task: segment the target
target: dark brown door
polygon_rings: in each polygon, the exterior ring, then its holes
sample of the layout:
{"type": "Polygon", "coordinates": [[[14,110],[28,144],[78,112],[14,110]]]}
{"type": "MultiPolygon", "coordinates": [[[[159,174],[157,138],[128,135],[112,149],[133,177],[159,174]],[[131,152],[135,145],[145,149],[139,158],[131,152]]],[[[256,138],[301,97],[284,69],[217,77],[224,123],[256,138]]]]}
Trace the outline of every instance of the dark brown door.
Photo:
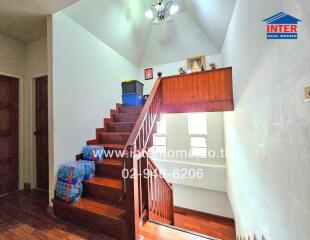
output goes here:
{"type": "Polygon", "coordinates": [[[19,190],[18,189],[18,146],[19,132],[18,128],[19,114],[18,102],[19,92],[19,80],[15,78],[0,75],[0,195],[19,190]]]}
{"type": "Polygon", "coordinates": [[[49,184],[49,180],[48,149],[48,84],[47,82],[49,77],[45,76],[36,79],[36,129],[35,133],[36,137],[36,163],[37,183],[37,187],[41,189],[48,190],[49,184]]]}

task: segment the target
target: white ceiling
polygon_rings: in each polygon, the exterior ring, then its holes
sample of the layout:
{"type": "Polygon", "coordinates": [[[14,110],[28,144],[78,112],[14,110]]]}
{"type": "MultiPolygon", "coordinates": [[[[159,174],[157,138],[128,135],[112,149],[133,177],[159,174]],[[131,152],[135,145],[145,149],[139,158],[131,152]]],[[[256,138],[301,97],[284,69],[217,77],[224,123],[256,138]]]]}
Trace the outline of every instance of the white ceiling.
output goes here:
{"type": "Polygon", "coordinates": [[[148,0],[83,0],[63,10],[66,14],[80,25],[86,29],[109,46],[135,64],[138,65],[141,59],[145,46],[150,28],[150,22],[145,20],[144,14],[145,10],[148,6],[148,0]]]}
{"type": "Polygon", "coordinates": [[[235,0],[174,0],[182,9],[175,17],[174,22],[157,26],[150,23],[144,16],[145,11],[154,0],[40,0],[0,0],[0,33],[24,42],[30,42],[46,36],[46,16],[63,9],[64,13],[105,43],[137,66],[150,66],[182,60],[190,56],[201,54],[211,55],[221,52],[227,30],[234,8],[235,0]]]}
{"type": "Polygon", "coordinates": [[[63,10],[67,15],[102,41],[136,65],[141,67],[162,64],[182,60],[190,56],[197,54],[205,54],[210,55],[220,53],[222,48],[226,33],[234,8],[235,0],[174,0],[181,8],[181,12],[176,15],[174,22],[157,26],[152,24],[144,17],[144,13],[148,7],[148,5],[156,0],[83,0],[63,10]]]}
{"type": "Polygon", "coordinates": [[[164,24],[160,26],[152,26],[150,32],[142,59],[139,65],[143,67],[153,66],[163,64],[174,62],[190,57],[204,54],[211,55],[219,53],[219,51],[211,41],[207,37],[202,30],[188,12],[183,12],[176,15],[174,23],[164,24]]]}
{"type": "Polygon", "coordinates": [[[235,0],[187,0],[185,3],[187,11],[188,11],[208,37],[214,44],[220,51],[223,45],[228,27],[233,13],[235,4],[235,0]]]}
{"type": "Polygon", "coordinates": [[[68,6],[73,3],[79,0],[0,0],[0,33],[9,37],[25,42],[31,42],[40,38],[46,36],[46,17],[51,14],[56,12],[68,6]]]}

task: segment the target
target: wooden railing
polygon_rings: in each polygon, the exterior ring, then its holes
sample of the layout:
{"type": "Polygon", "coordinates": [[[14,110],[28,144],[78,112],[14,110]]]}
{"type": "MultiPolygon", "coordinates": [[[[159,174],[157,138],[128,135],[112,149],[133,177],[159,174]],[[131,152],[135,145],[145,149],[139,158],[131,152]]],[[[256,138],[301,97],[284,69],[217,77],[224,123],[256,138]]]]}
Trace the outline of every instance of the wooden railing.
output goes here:
{"type": "Polygon", "coordinates": [[[159,112],[162,98],[162,93],[161,78],[158,78],[144,107],[125,146],[126,156],[124,163],[124,170],[130,173],[130,177],[124,179],[124,191],[127,207],[127,217],[129,239],[135,239],[139,236],[139,231],[145,221],[151,218],[154,220],[161,220],[166,223],[174,223],[172,212],[166,213],[167,209],[173,209],[173,193],[172,188],[168,182],[164,179],[159,170],[147,155],[148,155],[146,151],[151,142],[152,133],[154,130],[160,114],[159,112]]]}
{"type": "Polygon", "coordinates": [[[148,199],[149,219],[160,222],[168,224],[174,225],[173,192],[172,185],[161,175],[160,171],[151,159],[148,158],[147,165],[148,172],[152,173],[148,179],[148,199]]]}
{"type": "Polygon", "coordinates": [[[144,106],[124,149],[126,153],[123,165],[123,169],[130,174],[130,178],[124,178],[124,196],[126,200],[128,232],[129,239],[134,240],[139,236],[139,232],[144,222],[150,219],[164,223],[174,224],[173,203],[173,190],[171,186],[160,172],[160,171],[146,153],[147,148],[151,146],[153,133],[161,112],[200,112],[223,111],[229,111],[233,110],[232,76],[232,68],[223,68],[215,70],[196,73],[158,78],[146,103],[144,106]]]}

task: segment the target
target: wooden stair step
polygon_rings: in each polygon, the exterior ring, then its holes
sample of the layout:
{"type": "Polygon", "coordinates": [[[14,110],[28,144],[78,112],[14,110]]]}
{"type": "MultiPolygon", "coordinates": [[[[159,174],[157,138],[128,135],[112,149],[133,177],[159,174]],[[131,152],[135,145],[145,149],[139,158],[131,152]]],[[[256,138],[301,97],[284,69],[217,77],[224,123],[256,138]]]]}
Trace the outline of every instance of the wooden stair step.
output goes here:
{"type": "Polygon", "coordinates": [[[143,106],[123,106],[119,108],[119,112],[123,113],[134,112],[140,113],[142,111],[143,107],[143,106]]]}
{"type": "Polygon", "coordinates": [[[127,113],[117,113],[113,115],[113,122],[136,122],[140,114],[141,113],[129,112],[127,113]]]}
{"type": "Polygon", "coordinates": [[[135,122],[111,122],[107,123],[108,128],[108,132],[132,132],[133,128],[134,128],[135,122]]]}
{"type": "Polygon", "coordinates": [[[123,178],[122,177],[122,173],[121,175],[122,169],[122,161],[118,159],[105,159],[96,162],[96,176],[103,176],[119,179],[123,178]]]}
{"type": "Polygon", "coordinates": [[[96,176],[92,178],[89,180],[83,182],[86,183],[98,185],[104,187],[120,190],[122,190],[122,181],[115,179],[113,179],[105,177],[96,177],[96,176]]]}
{"type": "Polygon", "coordinates": [[[105,149],[105,158],[121,158],[123,154],[123,151],[125,147],[125,144],[116,144],[104,143],[96,144],[96,145],[101,146],[105,149]]]}
{"type": "Polygon", "coordinates": [[[110,203],[98,202],[94,200],[85,198],[81,198],[80,200],[73,203],[69,204],[57,199],[54,200],[54,213],[56,216],[74,223],[78,224],[83,225],[111,236],[120,239],[126,239],[126,223],[125,219],[126,215],[126,210],[110,203]]]}
{"type": "Polygon", "coordinates": [[[96,144],[102,146],[106,149],[117,150],[124,149],[125,145],[126,144],[112,144],[105,143],[101,144],[96,144]]]}
{"type": "Polygon", "coordinates": [[[106,160],[101,160],[96,162],[96,164],[110,165],[120,167],[122,166],[122,160],[118,159],[104,159],[106,160]]]}
{"type": "Polygon", "coordinates": [[[98,177],[96,176],[91,179],[87,181],[84,181],[84,183],[83,196],[89,198],[93,198],[97,199],[101,201],[107,201],[112,202],[116,204],[118,203],[123,194],[122,187],[122,180],[118,179],[103,177],[98,177]]]}
{"type": "Polygon", "coordinates": [[[126,144],[130,135],[130,132],[100,132],[98,142],[101,143],[118,144],[126,144]]]}

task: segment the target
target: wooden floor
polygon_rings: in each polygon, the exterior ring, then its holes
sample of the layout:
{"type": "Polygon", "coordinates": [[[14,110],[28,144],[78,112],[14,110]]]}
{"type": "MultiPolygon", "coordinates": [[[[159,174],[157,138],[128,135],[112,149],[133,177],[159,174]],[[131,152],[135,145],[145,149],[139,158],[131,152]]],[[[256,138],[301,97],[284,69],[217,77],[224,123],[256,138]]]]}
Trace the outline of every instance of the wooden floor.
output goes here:
{"type": "Polygon", "coordinates": [[[175,226],[188,230],[206,235],[224,240],[236,240],[235,225],[229,222],[220,220],[215,218],[203,216],[204,217],[193,214],[192,214],[175,213],[175,226]]]}
{"type": "Polygon", "coordinates": [[[207,240],[207,238],[202,237],[188,233],[177,230],[156,224],[151,222],[147,222],[143,227],[141,231],[140,238],[142,240],[207,240]]]}
{"type": "MultiPolygon", "coordinates": [[[[60,240],[64,239],[71,240],[80,240],[84,239],[99,240],[114,240],[114,239],[88,229],[77,226],[61,220],[49,217],[46,210],[48,203],[48,196],[47,192],[36,190],[30,191],[22,191],[8,195],[4,197],[0,198],[0,240],[60,240]]],[[[192,231],[218,238],[225,240],[235,240],[235,232],[234,227],[228,224],[218,222],[213,219],[200,218],[196,216],[191,216],[187,214],[183,214],[175,213],[175,220],[176,226],[192,231]]],[[[143,226],[141,234],[143,240],[206,240],[204,238],[186,233],[149,222],[143,226]]]]}
{"type": "Polygon", "coordinates": [[[5,196],[5,197],[0,198],[0,240],[60,240],[64,239],[69,240],[80,240],[84,239],[99,240],[115,240],[111,238],[87,229],[82,228],[60,220],[52,218],[47,215],[48,193],[36,190],[31,191],[23,191],[5,196]]]}

